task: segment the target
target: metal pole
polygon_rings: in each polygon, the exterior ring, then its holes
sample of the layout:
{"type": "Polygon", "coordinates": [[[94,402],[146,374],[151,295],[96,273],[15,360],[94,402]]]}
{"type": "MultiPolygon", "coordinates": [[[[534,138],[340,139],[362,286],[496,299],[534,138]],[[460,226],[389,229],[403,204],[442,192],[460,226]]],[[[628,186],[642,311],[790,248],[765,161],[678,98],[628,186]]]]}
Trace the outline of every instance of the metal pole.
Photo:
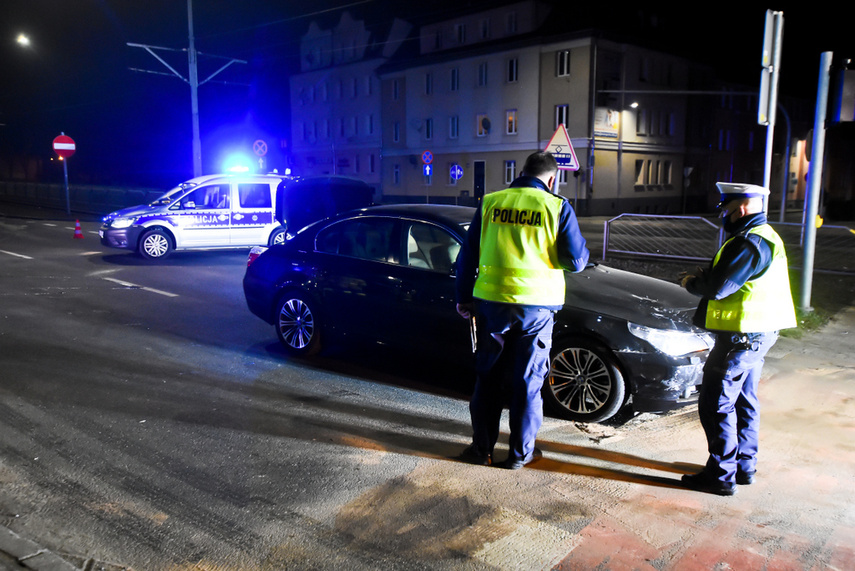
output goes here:
{"type": "Polygon", "coordinates": [[[816,222],[824,156],[825,126],[830,69],[833,52],[824,52],[821,57],[813,138],[809,175],[807,203],[805,222],[804,254],[800,308],[805,311],[812,311],[810,304],[815,251],[816,222]]]}
{"type": "MultiPolygon", "coordinates": [[[[774,12],[774,43],[772,69],[769,97],[769,113],[765,154],[764,182],[763,186],[768,189],[770,188],[771,178],[771,171],[773,152],[773,144],[777,105],[777,96],[779,77],[781,55],[783,28],[783,14],[780,12],[774,12]]],[[[765,209],[768,214],[769,208],[768,199],[765,204],[765,209]]]]}
{"type": "Polygon", "coordinates": [[[779,109],[783,114],[786,124],[786,140],[784,158],[783,162],[781,179],[782,183],[781,190],[782,194],[780,211],[779,216],[779,222],[785,222],[786,209],[788,186],[790,160],[791,138],[791,124],[789,116],[784,107],[779,104],[779,109]]]}
{"type": "MultiPolygon", "coordinates": [[[[68,179],[67,164],[67,157],[61,157],[60,158],[63,164],[64,182],[64,186],[66,201],[66,208],[67,216],[71,217],[70,216],[70,196],[68,179]]],[[[60,134],[64,136],[64,132],[60,134]]]]}
{"type": "Polygon", "coordinates": [[[70,198],[68,178],[67,165],[67,158],[63,157],[62,160],[63,164],[64,178],[64,184],[66,200],[66,208],[67,214],[70,218],[70,198]]]}
{"type": "Polygon", "coordinates": [[[188,0],[188,19],[189,41],[188,57],[189,65],[189,83],[191,91],[192,128],[193,132],[192,151],[194,177],[201,176],[202,172],[201,161],[201,147],[199,123],[198,94],[198,88],[197,53],[195,47],[193,25],[192,4],[192,0],[188,0]]]}

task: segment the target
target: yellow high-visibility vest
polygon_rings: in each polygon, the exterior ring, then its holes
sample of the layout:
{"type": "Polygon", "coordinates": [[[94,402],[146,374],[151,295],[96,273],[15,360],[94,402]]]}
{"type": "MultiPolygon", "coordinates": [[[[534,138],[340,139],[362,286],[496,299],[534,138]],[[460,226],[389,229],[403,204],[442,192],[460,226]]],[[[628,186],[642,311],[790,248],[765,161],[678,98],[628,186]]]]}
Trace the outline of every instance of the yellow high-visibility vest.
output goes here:
{"type": "Polygon", "coordinates": [[[528,305],[563,306],[565,295],[564,271],[558,261],[556,243],[563,199],[536,188],[512,188],[487,195],[483,198],[479,268],[473,293],[476,298],[492,301],[528,305]]]}
{"type": "MultiPolygon", "coordinates": [[[[707,307],[705,325],[706,329],[739,332],[767,332],[796,327],[797,324],[788,275],[788,266],[784,243],[770,225],[764,224],[748,231],[767,240],[772,245],[772,261],[765,273],[754,279],[749,280],[736,292],[720,300],[709,300],[707,307]]],[[[718,263],[726,242],[714,258],[713,266],[718,263]]]]}

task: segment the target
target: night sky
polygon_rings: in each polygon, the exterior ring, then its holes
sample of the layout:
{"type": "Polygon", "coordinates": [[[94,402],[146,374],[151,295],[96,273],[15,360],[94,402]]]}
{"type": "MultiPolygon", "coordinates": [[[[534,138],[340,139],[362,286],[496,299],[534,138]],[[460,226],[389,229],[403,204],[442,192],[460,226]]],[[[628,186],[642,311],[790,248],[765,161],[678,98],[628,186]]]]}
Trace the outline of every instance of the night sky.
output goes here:
{"type": "MultiPolygon", "coordinates": [[[[170,73],[143,49],[126,46],[128,42],[180,49],[188,46],[187,0],[2,0],[0,23],[0,156],[38,155],[50,163],[52,139],[62,131],[76,139],[78,151],[68,164],[71,183],[166,186],[192,176],[190,88],[177,77],[133,72],[130,67],[170,73]],[[26,49],[15,42],[19,33],[28,34],[33,45],[26,49]]],[[[369,23],[382,23],[395,15],[414,23],[453,16],[461,10],[495,6],[495,2],[438,0],[424,3],[375,0],[317,0],[310,2],[259,0],[193,0],[195,43],[199,52],[245,60],[249,63],[233,65],[199,90],[204,172],[216,171],[228,141],[236,148],[249,150],[254,139],[265,138],[274,153],[285,153],[280,140],[290,135],[288,75],[297,69],[299,40],[312,20],[320,20],[326,28],[336,23],[345,8],[369,23]]],[[[717,67],[722,78],[743,82],[752,90],[758,86],[765,9],[783,10],[785,19],[781,91],[814,100],[821,52],[834,51],[837,60],[853,55],[849,18],[831,8],[817,14],[801,7],[736,2],[696,11],[698,4],[676,10],[657,3],[610,3],[598,7],[573,9],[567,20],[567,31],[596,28],[618,32],[663,50],[682,54],[717,67]]],[[[158,52],[186,78],[188,56],[183,52],[158,52]]],[[[220,67],[225,60],[199,57],[200,81],[220,67]]],[[[50,165],[43,176],[53,176],[50,165]]]]}

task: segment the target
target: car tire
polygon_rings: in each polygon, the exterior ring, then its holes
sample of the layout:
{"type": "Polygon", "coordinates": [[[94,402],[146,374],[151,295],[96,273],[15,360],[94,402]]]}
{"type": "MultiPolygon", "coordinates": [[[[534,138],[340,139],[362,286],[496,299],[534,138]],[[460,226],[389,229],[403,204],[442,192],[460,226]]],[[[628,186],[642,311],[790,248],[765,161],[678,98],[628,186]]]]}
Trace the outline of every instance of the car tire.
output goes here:
{"type": "Polygon", "coordinates": [[[614,416],[623,407],[627,400],[627,390],[624,378],[611,351],[596,343],[580,338],[568,338],[554,341],[553,346],[550,370],[542,391],[545,400],[554,413],[565,419],[583,422],[602,422],[614,416]]]}
{"type": "Polygon", "coordinates": [[[295,356],[305,357],[317,354],[321,348],[319,316],[313,301],[303,294],[292,292],[281,297],[275,315],[275,326],[278,339],[288,353],[295,356]]]}
{"type": "Polygon", "coordinates": [[[272,246],[284,243],[285,239],[285,233],[284,229],[280,227],[274,230],[270,235],[268,242],[268,246],[272,246]]]}
{"type": "Polygon", "coordinates": [[[173,248],[172,242],[170,236],[160,228],[153,228],[146,231],[141,235],[138,246],[138,252],[144,258],[149,260],[162,259],[168,256],[171,252],[173,248]]]}

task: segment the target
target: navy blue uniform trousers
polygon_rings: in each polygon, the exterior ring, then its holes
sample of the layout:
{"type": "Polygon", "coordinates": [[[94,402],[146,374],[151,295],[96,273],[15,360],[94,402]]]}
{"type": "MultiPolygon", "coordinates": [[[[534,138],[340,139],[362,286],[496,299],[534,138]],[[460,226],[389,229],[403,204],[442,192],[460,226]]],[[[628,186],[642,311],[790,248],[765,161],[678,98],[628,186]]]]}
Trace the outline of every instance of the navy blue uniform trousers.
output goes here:
{"type": "Polygon", "coordinates": [[[717,333],[714,346],[706,362],[698,403],[699,417],[707,439],[709,456],[705,469],[708,475],[723,482],[734,483],[737,471],[744,473],[754,473],[757,461],[759,422],[758,384],[766,354],[777,340],[777,332],[748,334],[748,340],[744,339],[745,334],[717,333]]]}
{"type": "Polygon", "coordinates": [[[499,435],[502,410],[508,400],[510,425],[509,458],[527,461],[532,457],[536,435],[543,421],[542,385],[548,372],[554,320],[554,311],[549,308],[490,302],[476,299],[477,348],[476,355],[476,384],[469,406],[473,430],[473,443],[479,453],[491,455],[499,435]]]}

